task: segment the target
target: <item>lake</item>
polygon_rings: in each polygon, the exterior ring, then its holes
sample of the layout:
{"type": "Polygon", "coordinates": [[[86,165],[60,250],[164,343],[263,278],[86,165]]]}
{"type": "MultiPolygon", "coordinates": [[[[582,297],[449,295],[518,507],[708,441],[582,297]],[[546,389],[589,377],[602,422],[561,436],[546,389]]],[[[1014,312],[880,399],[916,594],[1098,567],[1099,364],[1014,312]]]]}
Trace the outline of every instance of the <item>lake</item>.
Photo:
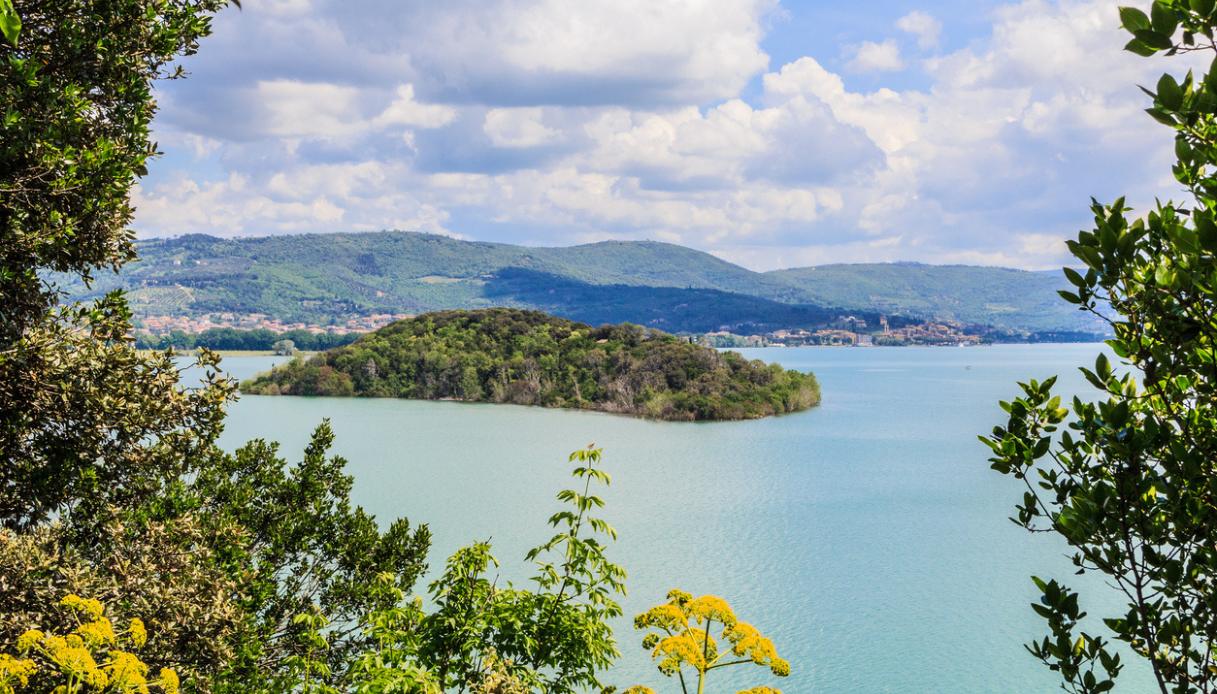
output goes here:
{"type": "MultiPolygon", "coordinates": [[[[462,544],[490,537],[506,578],[527,578],[524,551],[550,537],[545,521],[559,506],[553,494],[570,485],[568,452],[594,442],[605,449],[604,465],[614,478],[601,514],[621,533],[609,556],[629,570],[629,594],[616,636],[624,656],[606,681],[619,685],[646,684],[663,693],[680,689],[654,669],[631,624],[632,615],[662,601],[669,588],[721,595],[772,640],[792,665],[791,677],[777,681],[760,668],[739,666],[715,672],[707,691],[726,692],[757,684],[773,684],[787,692],[854,693],[1018,693],[1058,691],[1056,680],[1020,644],[1044,632],[1027,604],[1038,597],[1028,575],[1050,575],[1078,584],[1055,536],[1030,536],[1007,520],[1021,495],[1019,484],[990,470],[977,436],[1003,420],[997,402],[1017,395],[1016,381],[1061,374],[1060,393],[1086,393],[1077,365],[1092,364],[1097,345],[1006,345],[964,348],[814,348],[742,350],[746,355],[817,373],[824,402],[812,411],[757,421],[716,423],[651,422],[610,415],[497,405],[362,399],[244,397],[232,407],[222,444],[231,448],[254,436],[281,441],[288,460],[298,460],[312,427],[328,416],[336,433],[335,452],[348,458],[355,499],[384,522],[401,515],[430,526],[434,535],[432,569],[462,544]]],[[[239,378],[270,367],[276,357],[233,357],[225,367],[239,378]]],[[[1116,691],[1147,691],[1147,672],[1126,667],[1116,691]]]]}

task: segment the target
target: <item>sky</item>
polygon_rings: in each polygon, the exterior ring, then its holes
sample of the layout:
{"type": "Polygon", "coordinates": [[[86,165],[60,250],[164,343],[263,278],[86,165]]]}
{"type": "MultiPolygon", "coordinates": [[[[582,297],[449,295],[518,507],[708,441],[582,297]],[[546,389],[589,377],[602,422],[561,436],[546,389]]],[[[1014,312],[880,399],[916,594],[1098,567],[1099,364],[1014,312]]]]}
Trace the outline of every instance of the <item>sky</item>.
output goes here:
{"type": "Polygon", "coordinates": [[[1089,200],[1126,196],[1138,209],[1181,193],[1171,177],[1172,133],[1143,114],[1148,100],[1136,85],[1153,85],[1162,71],[1184,72],[1183,58],[1140,58],[1124,51],[1115,2],[1104,0],[923,0],[919,2],[812,0],[244,0],[242,9],[222,12],[198,54],[183,61],[189,77],[160,84],[155,135],[164,153],[134,193],[140,237],[206,233],[225,237],[392,229],[426,231],[465,239],[534,245],[570,245],[610,239],[655,240],[687,245],[757,270],[841,262],[909,261],[1052,268],[1069,260],[1064,241],[1089,223],[1089,200]]]}

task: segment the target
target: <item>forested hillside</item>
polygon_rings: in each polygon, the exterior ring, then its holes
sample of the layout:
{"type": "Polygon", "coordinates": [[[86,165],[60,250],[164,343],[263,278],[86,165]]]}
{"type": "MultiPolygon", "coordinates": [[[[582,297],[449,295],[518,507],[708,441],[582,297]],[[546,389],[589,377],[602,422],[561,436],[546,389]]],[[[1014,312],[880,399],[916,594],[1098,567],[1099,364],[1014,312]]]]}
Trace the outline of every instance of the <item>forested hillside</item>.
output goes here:
{"type": "Polygon", "coordinates": [[[1015,329],[1060,330],[1075,326],[1093,325],[1090,318],[1063,303],[1056,292],[1067,285],[1060,271],[1032,272],[1014,269],[957,265],[928,265],[913,263],[827,265],[770,272],[766,275],[800,288],[799,299],[806,302],[843,306],[865,306],[874,311],[895,315],[918,316],[1015,329]]]}
{"type": "Polygon", "coordinates": [[[90,290],[75,281],[64,285],[75,296],[92,297],[119,286],[128,288],[135,315],[197,315],[216,312],[259,313],[283,320],[322,324],[336,318],[377,313],[412,313],[446,309],[506,306],[537,309],[592,323],[628,321],[678,332],[719,330],[747,331],[816,326],[826,317],[843,313],[957,321],[1021,333],[1101,330],[1103,326],[1058,301],[1056,291],[1065,285],[1060,274],[982,267],[893,264],[838,265],[758,273],[690,248],[655,242],[606,242],[569,247],[536,248],[459,240],[409,231],[223,239],[202,235],[139,242],[139,260],[126,266],[121,276],[102,275],[90,290]]]}
{"type": "Polygon", "coordinates": [[[356,343],[281,366],[242,385],[243,392],[255,394],[389,397],[507,403],[594,410],[669,420],[713,420],[754,418],[806,409],[820,402],[819,386],[813,376],[695,345],[672,335],[631,325],[590,326],[532,311],[491,309],[476,311],[448,311],[402,320],[365,336],[356,343]]]}

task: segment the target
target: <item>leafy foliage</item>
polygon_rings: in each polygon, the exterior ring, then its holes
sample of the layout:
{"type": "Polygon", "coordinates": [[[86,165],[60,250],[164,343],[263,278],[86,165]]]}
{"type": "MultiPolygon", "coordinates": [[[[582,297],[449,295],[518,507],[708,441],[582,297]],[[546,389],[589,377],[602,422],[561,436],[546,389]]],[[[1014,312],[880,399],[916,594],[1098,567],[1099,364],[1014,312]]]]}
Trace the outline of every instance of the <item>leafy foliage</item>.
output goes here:
{"type": "MultiPolygon", "coordinates": [[[[1217,240],[1217,70],[1204,75],[1160,78],[1149,113],[1176,132],[1175,178],[1192,193],[1193,205],[1161,204],[1141,218],[1130,219],[1124,201],[1093,205],[1094,229],[1080,233],[1069,247],[1084,267],[1064,271],[1073,288],[1060,296],[1094,315],[1110,305],[1115,337],[1107,343],[1120,360],[1116,365],[1103,353],[1082,373],[1095,389],[1093,400],[1076,398],[1066,406],[1052,392],[1055,378],[1021,384],[1022,396],[1002,404],[1009,420],[982,439],[993,450],[992,467],[1025,483],[1026,491],[1015,520],[1029,530],[1056,532],[1069,544],[1078,573],[1097,572],[1125,599],[1124,611],[1100,616],[1111,635],[1151,667],[1158,690],[1164,693],[1217,692],[1217,590],[1217,466],[1217,277],[1213,263],[1217,240]]],[[[1080,594],[1055,580],[1034,579],[1043,596],[1034,609],[1047,621],[1050,633],[1027,648],[1061,676],[1065,690],[1086,693],[1111,690],[1123,665],[1113,645],[1086,628],[1080,594]]],[[[1135,8],[1120,8],[1121,22],[1133,36],[1126,49],[1142,55],[1213,50],[1217,11],[1212,0],[1156,0],[1149,14],[1135,8]]]]}
{"type": "Polygon", "coordinates": [[[149,137],[149,124],[157,106],[150,92],[155,79],[181,75],[173,60],[196,51],[199,40],[210,32],[210,15],[229,3],[225,0],[171,0],[155,4],[134,0],[99,4],[82,0],[51,0],[21,4],[19,18],[9,6],[2,11],[5,37],[16,42],[0,42],[0,113],[4,114],[0,136],[0,187],[4,201],[0,208],[0,288],[7,308],[0,320],[0,341],[11,342],[48,311],[55,297],[39,276],[41,270],[69,273],[87,281],[98,268],[115,268],[134,257],[133,233],[125,228],[133,215],[127,192],[156,150],[149,137]]]}
{"type": "Polygon", "coordinates": [[[434,676],[419,664],[415,657],[420,647],[420,625],[424,617],[420,598],[405,602],[405,594],[398,586],[398,579],[393,574],[385,573],[379,577],[378,586],[386,606],[373,611],[364,620],[364,633],[373,645],[358,655],[351,667],[348,678],[354,685],[354,694],[438,694],[442,691],[434,676]]]}
{"type": "Polygon", "coordinates": [[[431,612],[424,611],[421,599],[408,600],[396,574],[381,573],[371,588],[379,604],[356,621],[364,640],[342,660],[334,658],[334,637],[342,625],[327,619],[322,611],[310,606],[293,617],[299,648],[285,660],[277,691],[368,694],[429,694],[457,690],[491,694],[522,694],[535,691],[563,693],[602,688],[597,677],[618,655],[608,621],[622,614],[614,596],[624,594],[625,570],[607,560],[604,544],[596,537],[615,538],[615,531],[604,521],[589,514],[604,502],[590,492],[593,483],[609,484],[609,476],[597,467],[602,451],[591,446],[571,454],[575,476],[583,482],[582,490],[565,490],[557,496],[571,507],[553,515],[549,523],[558,530],[550,540],[526,555],[537,566],[532,590],[505,584],[487,574],[497,565],[488,542],[478,542],[457,551],[448,561],[443,574],[429,586],[431,612]]]}
{"type": "Polygon", "coordinates": [[[155,523],[138,511],[198,465],[219,434],[225,404],[235,386],[219,377],[213,355],[200,356],[203,386],[189,390],[179,385],[179,368],[168,355],[139,355],[129,342],[130,314],[122,297],[110,293],[89,305],[60,305],[57,288],[44,280],[54,271],[87,283],[97,270],[117,268],[133,256],[129,189],[155,151],[147,129],[156,106],[151,94],[153,80],[178,74],[176,58],[193,53],[223,0],[114,1],[52,0],[0,7],[6,42],[0,43],[0,304],[0,515],[0,560],[5,564],[0,587],[0,629],[11,638],[21,618],[40,617],[61,588],[96,589],[121,611],[137,610],[159,625],[182,627],[175,619],[198,619],[168,635],[155,630],[150,651],[190,670],[222,665],[242,616],[231,600],[232,576],[213,548],[234,538],[231,527],[212,533],[187,516],[155,523]]]}
{"type": "MultiPolygon", "coordinates": [[[[177,386],[177,370],[169,358],[136,356],[125,337],[130,328],[128,309],[119,296],[107,294],[91,306],[56,307],[58,294],[43,276],[57,271],[87,283],[97,269],[115,269],[134,256],[128,190],[155,151],[147,128],[156,106],[150,92],[155,79],[178,75],[175,59],[195,52],[199,40],[209,32],[211,14],[228,3],[224,0],[172,0],[151,5],[139,0],[94,3],[86,0],[53,0],[21,4],[19,17],[11,19],[12,6],[3,9],[6,42],[0,42],[0,292],[0,460],[0,523],[9,528],[26,526],[81,504],[124,503],[182,471],[183,462],[207,444],[218,428],[222,403],[232,390],[212,373],[203,389],[188,393],[177,386]]],[[[214,366],[205,356],[202,367],[214,366]]]]}
{"type": "Polygon", "coordinates": [[[436,610],[422,619],[419,658],[444,687],[460,687],[484,681],[489,675],[538,690],[560,694],[599,687],[598,672],[608,667],[618,654],[608,621],[622,613],[613,596],[625,594],[625,570],[607,560],[604,544],[596,539],[597,535],[615,539],[615,530],[601,519],[590,516],[590,511],[603,506],[603,499],[590,493],[592,482],[610,483],[609,475],[596,467],[601,458],[601,450],[591,447],[571,453],[570,460],[577,463],[572,475],[583,481],[583,490],[562,490],[557,497],[572,508],[554,514],[549,521],[558,531],[550,540],[527,553],[527,559],[536,563],[535,591],[509,585],[501,589],[485,574],[495,562],[488,543],[476,543],[457,552],[449,561],[443,576],[429,587],[436,610]]]}
{"type": "MultiPolygon", "coordinates": [[[[340,625],[382,605],[374,588],[377,575],[390,570],[405,588],[421,573],[429,535],[399,520],[384,531],[349,499],[350,483],[340,459],[327,458],[329,428],[320,428],[302,464],[290,471],[272,447],[259,440],[229,456],[215,446],[235,384],[220,376],[217,356],[204,351],[198,362],[202,385],[186,388],[172,353],[141,354],[130,341],[131,314],[122,295],[109,292],[91,304],[65,304],[51,277],[89,283],[97,270],[118,268],[133,257],[129,189],[156,151],[149,139],[153,80],[180,75],[175,59],[194,52],[224,0],[50,0],[20,4],[19,32],[7,1],[0,8],[0,27],[8,41],[0,45],[0,302],[0,495],[0,636],[11,638],[23,624],[40,623],[52,598],[66,590],[105,597],[119,615],[145,614],[154,631],[147,652],[180,670],[193,691],[272,691],[302,628],[290,620],[302,604],[318,605],[340,625]]],[[[362,646],[365,637],[335,629],[335,658],[362,646]]]]}
{"type": "Polygon", "coordinates": [[[360,631],[359,618],[371,611],[389,606],[382,575],[389,573],[397,590],[408,590],[423,572],[431,535],[425,525],[414,530],[406,519],[397,519],[381,532],[374,518],[350,502],[352,478],[344,473],[345,459],[326,456],[334,437],[327,421],[317,428],[300,464],[292,466],[277,456],[277,445],[256,439],[231,454],[217,454],[182,491],[173,512],[185,511],[205,520],[211,528],[242,527],[243,537],[228,548],[241,572],[238,594],[247,617],[246,627],[224,679],[233,691],[281,691],[277,673],[287,658],[302,655],[296,650],[307,627],[294,618],[314,611],[332,624],[327,630],[326,667],[339,674],[350,655],[365,648],[369,638],[360,631]]]}
{"type": "Polygon", "coordinates": [[[338,334],[326,333],[316,333],[301,329],[278,332],[262,329],[211,328],[196,334],[179,331],[173,331],[164,335],[136,334],[135,345],[138,349],[162,350],[170,348],[185,350],[200,349],[242,351],[259,351],[274,350],[279,342],[290,342],[296,350],[311,351],[321,351],[352,343],[361,336],[357,333],[338,334]]]}
{"type": "Polygon", "coordinates": [[[112,619],[144,616],[150,636],[141,653],[151,661],[174,668],[187,683],[205,682],[232,660],[239,635],[247,633],[245,611],[237,598],[240,581],[217,548],[240,543],[239,529],[229,527],[213,530],[188,514],[166,522],[126,522],[117,518],[94,530],[84,542],[60,524],[17,533],[0,530],[0,642],[12,642],[31,625],[51,626],[57,614],[47,609],[68,593],[93,596],[107,604],[112,619]]]}
{"type": "Polygon", "coordinates": [[[590,409],[668,419],[742,419],[796,411],[819,403],[819,387],[813,376],[705,348],[665,334],[628,325],[593,327],[536,313],[509,309],[489,309],[481,311],[437,313],[397,322],[368,335],[352,345],[307,359],[293,361],[243,384],[244,391],[252,394],[343,395],[436,399],[440,398],[590,409]]]}

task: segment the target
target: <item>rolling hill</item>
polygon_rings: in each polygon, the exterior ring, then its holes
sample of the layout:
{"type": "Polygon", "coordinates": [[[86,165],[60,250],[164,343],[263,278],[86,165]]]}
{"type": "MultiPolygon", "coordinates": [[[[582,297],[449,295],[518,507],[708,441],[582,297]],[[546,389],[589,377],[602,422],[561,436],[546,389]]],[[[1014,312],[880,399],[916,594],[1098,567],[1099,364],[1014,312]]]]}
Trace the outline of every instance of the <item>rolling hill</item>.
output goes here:
{"type": "Polygon", "coordinates": [[[138,315],[195,315],[218,312],[261,313],[283,320],[321,323],[343,316],[508,306],[539,309],[589,323],[630,321],[680,333],[725,329],[745,331],[814,326],[843,313],[900,318],[951,320],[1029,336],[1036,333],[1097,332],[1102,328],[1055,296],[1065,281],[1059,274],[985,267],[896,264],[832,265],[757,273],[699,251],[667,243],[611,241],[570,247],[530,247],[468,241],[412,232],[374,232],[222,239],[205,235],[139,241],[139,260],[126,266],[120,275],[101,275],[91,289],[67,280],[63,288],[82,299],[119,287],[126,288],[133,308],[138,315]]]}
{"type": "Polygon", "coordinates": [[[913,263],[830,265],[774,271],[766,274],[798,288],[797,301],[842,306],[865,306],[874,311],[903,316],[920,316],[1019,330],[1067,330],[1082,323],[1083,316],[1059,297],[1056,291],[1067,287],[1060,271],[1036,272],[1005,268],[956,265],[929,265],[913,263]]]}

